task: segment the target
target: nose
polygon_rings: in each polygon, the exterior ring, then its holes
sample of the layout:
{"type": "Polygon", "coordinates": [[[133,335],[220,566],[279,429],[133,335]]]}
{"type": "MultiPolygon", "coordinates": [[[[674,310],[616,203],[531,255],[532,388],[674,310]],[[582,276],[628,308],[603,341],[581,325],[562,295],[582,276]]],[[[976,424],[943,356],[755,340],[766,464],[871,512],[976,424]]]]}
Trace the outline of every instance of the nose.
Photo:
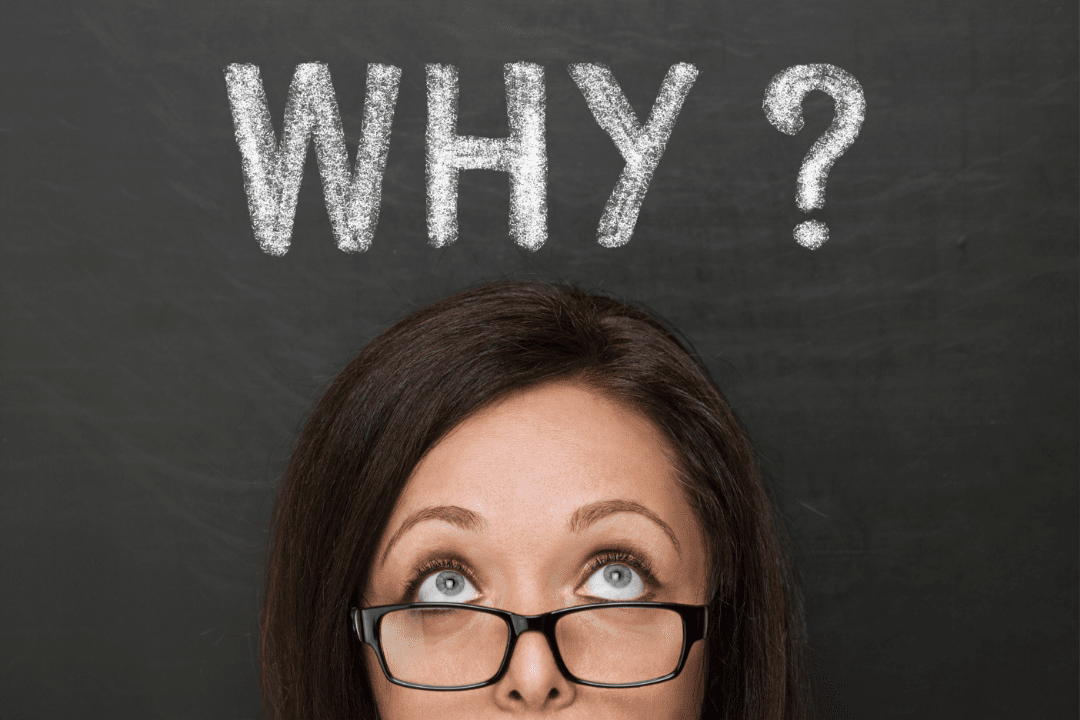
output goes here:
{"type": "Polygon", "coordinates": [[[529,630],[519,636],[506,673],[496,686],[496,701],[500,708],[506,710],[538,710],[549,711],[568,706],[574,701],[577,686],[565,678],[556,664],[554,656],[546,638],[542,632],[529,630]]]}

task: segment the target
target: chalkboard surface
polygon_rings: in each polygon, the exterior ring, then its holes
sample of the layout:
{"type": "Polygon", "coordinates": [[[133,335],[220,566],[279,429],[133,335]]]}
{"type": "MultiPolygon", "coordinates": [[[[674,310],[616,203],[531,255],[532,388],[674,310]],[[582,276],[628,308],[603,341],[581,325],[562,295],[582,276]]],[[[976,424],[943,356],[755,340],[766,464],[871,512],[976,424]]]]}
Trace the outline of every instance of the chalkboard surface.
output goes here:
{"type": "Polygon", "coordinates": [[[642,302],[686,333],[753,434],[795,539],[825,718],[1076,717],[1078,670],[1078,28],[1076,3],[1048,0],[932,2],[756,0],[445,2],[87,0],[11,6],[0,24],[0,579],[0,716],[7,718],[260,718],[256,673],[258,607],[267,519],[279,473],[304,414],[327,380],[371,338],[402,315],[453,290],[500,278],[567,280],[642,302]],[[289,83],[298,65],[317,61],[330,70],[350,154],[361,137],[368,63],[401,68],[376,231],[367,252],[345,253],[335,245],[313,150],[307,156],[288,253],[264,254],[253,231],[224,73],[229,64],[258,65],[273,126],[280,135],[289,83]],[[524,249],[509,236],[509,175],[489,169],[461,172],[457,242],[432,248],[425,216],[426,64],[454,65],[460,77],[458,133],[487,137],[508,135],[504,63],[540,64],[546,89],[547,239],[538,251],[524,249]],[[597,243],[597,226],[625,161],[567,70],[572,63],[606,64],[643,123],[671,66],[687,62],[698,70],[653,176],[629,242],[613,249],[597,243]],[[787,67],[831,63],[859,80],[867,106],[862,131],[829,172],[823,209],[804,214],[796,205],[796,178],[806,152],[833,120],[834,101],[816,90],[804,100],[805,128],[791,137],[772,126],[761,107],[769,81],[787,67]],[[827,223],[831,237],[815,251],[796,244],[792,228],[810,217],[827,223]]]}

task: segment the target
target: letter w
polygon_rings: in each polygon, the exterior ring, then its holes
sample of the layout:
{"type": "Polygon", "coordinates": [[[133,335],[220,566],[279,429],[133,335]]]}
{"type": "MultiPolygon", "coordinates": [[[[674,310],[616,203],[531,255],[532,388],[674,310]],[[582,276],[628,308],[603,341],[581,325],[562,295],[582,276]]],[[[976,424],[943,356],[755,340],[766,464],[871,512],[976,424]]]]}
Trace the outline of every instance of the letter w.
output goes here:
{"type": "Polygon", "coordinates": [[[289,248],[308,143],[313,135],[324,198],[337,246],[348,253],[368,250],[376,227],[381,201],[381,189],[401,72],[396,66],[368,64],[362,132],[354,170],[350,171],[341,119],[328,68],[324,63],[304,63],[297,66],[288,93],[280,145],[276,140],[258,67],[250,64],[230,64],[224,72],[237,141],[241,153],[245,186],[253,229],[263,251],[276,257],[285,254],[289,248]]]}

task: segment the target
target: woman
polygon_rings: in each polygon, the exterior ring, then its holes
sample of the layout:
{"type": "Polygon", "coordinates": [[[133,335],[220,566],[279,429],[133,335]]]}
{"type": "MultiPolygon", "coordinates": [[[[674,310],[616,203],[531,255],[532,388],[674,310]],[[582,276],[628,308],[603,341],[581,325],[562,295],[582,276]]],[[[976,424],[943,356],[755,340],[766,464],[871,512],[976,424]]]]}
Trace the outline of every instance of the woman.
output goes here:
{"type": "Polygon", "coordinates": [[[262,639],[263,689],[269,716],[282,719],[532,717],[663,720],[703,718],[787,719],[808,715],[801,666],[801,610],[775,515],[748,440],[708,374],[669,330],[633,306],[571,288],[532,282],[503,282],[471,289],[419,310],[374,339],[331,383],[298,440],[274,507],[262,639]]]}

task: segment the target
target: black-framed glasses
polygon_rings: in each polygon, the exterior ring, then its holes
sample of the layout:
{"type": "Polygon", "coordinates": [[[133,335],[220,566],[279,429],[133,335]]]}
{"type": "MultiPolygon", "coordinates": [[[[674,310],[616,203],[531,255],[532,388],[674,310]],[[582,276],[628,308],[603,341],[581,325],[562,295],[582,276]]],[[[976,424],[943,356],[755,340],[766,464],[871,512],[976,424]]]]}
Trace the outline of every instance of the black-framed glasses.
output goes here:
{"type": "Polygon", "coordinates": [[[467,690],[496,684],[506,673],[518,638],[525,632],[538,631],[545,635],[558,668],[569,681],[588,686],[619,688],[638,687],[672,680],[682,671],[692,644],[706,636],[708,607],[656,602],[610,602],[564,608],[538,615],[526,616],[499,609],[456,603],[410,603],[351,610],[352,623],[359,639],[374,648],[385,676],[393,685],[432,690],[467,690]]]}

